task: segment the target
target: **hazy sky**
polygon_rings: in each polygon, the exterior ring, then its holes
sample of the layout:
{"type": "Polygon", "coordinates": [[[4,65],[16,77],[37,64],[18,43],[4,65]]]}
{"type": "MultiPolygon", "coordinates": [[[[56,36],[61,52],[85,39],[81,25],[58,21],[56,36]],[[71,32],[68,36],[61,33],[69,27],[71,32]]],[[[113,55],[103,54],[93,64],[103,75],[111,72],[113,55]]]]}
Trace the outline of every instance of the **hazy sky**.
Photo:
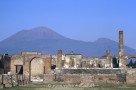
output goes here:
{"type": "Polygon", "coordinates": [[[61,34],[69,38],[86,41],[94,41],[99,38],[103,37],[111,39],[117,41],[118,39],[118,33],[119,29],[124,31],[125,40],[125,44],[136,49],[136,0],[0,0],[0,40],[2,40],[8,37],[21,30],[25,29],[29,29],[40,26],[44,26],[48,27],[61,34]]]}

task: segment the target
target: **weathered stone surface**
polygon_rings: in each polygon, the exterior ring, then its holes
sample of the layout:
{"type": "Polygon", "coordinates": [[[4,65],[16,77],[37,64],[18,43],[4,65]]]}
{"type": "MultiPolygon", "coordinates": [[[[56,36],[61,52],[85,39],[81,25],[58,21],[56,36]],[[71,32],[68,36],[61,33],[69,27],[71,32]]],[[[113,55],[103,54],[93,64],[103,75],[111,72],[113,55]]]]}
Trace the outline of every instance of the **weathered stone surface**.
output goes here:
{"type": "Polygon", "coordinates": [[[3,78],[1,81],[2,86],[7,87],[13,87],[14,86],[26,84],[24,83],[24,79],[22,75],[12,75],[2,74],[4,75],[0,75],[0,77],[4,77],[3,78]]]}
{"type": "Polygon", "coordinates": [[[110,51],[108,49],[106,52],[106,58],[105,67],[107,68],[111,68],[111,58],[110,51]]]}
{"type": "Polygon", "coordinates": [[[50,74],[51,72],[51,63],[52,57],[50,56],[48,57],[46,57],[45,60],[45,74],[50,74]]]}
{"type": "Polygon", "coordinates": [[[119,80],[118,79],[116,74],[104,74],[102,75],[94,75],[94,82],[98,84],[101,83],[115,83],[119,80]]]}
{"type": "Polygon", "coordinates": [[[81,83],[82,80],[81,75],[77,74],[65,74],[64,76],[63,74],[63,79],[65,83],[81,83]]]}
{"type": "MultiPolygon", "coordinates": [[[[11,69],[10,67],[11,74],[16,74],[17,72],[16,73],[17,69],[16,66],[21,65],[22,65],[23,68],[22,69],[23,74],[25,79],[29,80],[30,82],[31,80],[31,79],[35,78],[39,78],[39,79],[43,78],[43,75],[45,72],[45,64],[46,66],[45,58],[51,56],[49,55],[44,55],[34,52],[36,53],[26,52],[28,53],[24,53],[20,55],[14,55],[11,57],[11,61],[10,65],[11,69]],[[38,73],[41,73],[37,75],[34,75],[38,73]]],[[[50,69],[50,66],[47,67],[49,68],[46,68],[47,69],[50,69]]]]}
{"type": "Polygon", "coordinates": [[[40,58],[34,58],[31,62],[31,70],[30,68],[31,72],[31,81],[43,81],[44,67],[44,60],[40,58]]]}
{"type": "Polygon", "coordinates": [[[44,83],[50,83],[55,82],[55,75],[51,74],[44,74],[44,83]]]}
{"type": "Polygon", "coordinates": [[[62,65],[61,66],[62,56],[62,50],[58,50],[57,53],[57,68],[61,69],[62,65]]]}
{"type": "Polygon", "coordinates": [[[126,82],[129,84],[136,84],[136,75],[130,75],[126,76],[126,82]]]}
{"type": "Polygon", "coordinates": [[[136,69],[127,69],[127,74],[130,75],[136,75],[136,69]]]}
{"type": "Polygon", "coordinates": [[[135,84],[136,84],[136,69],[127,69],[127,71],[126,82],[132,84],[130,83],[135,84]]]}
{"type": "Polygon", "coordinates": [[[121,72],[121,69],[62,69],[62,73],[65,74],[116,74],[121,72]]]}
{"type": "MultiPolygon", "coordinates": [[[[115,83],[123,79],[121,78],[123,77],[118,77],[119,74],[126,73],[127,71],[127,77],[124,77],[128,83],[135,83],[136,81],[135,77],[136,75],[136,70],[132,69],[128,70],[124,69],[100,68],[96,68],[94,64],[94,68],[92,68],[88,65],[90,65],[95,62],[91,62],[91,64],[89,60],[88,61],[84,60],[79,60],[81,59],[81,55],[77,60],[75,57],[71,59],[71,64],[68,62],[68,66],[70,65],[72,66],[68,67],[69,69],[63,69],[66,67],[61,68],[61,65],[59,70],[57,67],[57,69],[51,70],[51,66],[52,62],[50,61],[53,61],[53,64],[55,63],[50,55],[46,55],[38,54],[33,55],[29,54],[24,54],[22,55],[15,55],[11,56],[11,66],[10,64],[11,70],[11,75],[13,74],[15,74],[15,76],[13,75],[12,80],[12,81],[10,80],[6,81],[6,80],[11,78],[12,77],[7,77],[7,79],[5,79],[4,83],[9,81],[14,83],[6,83],[7,86],[11,84],[16,85],[23,83],[21,82],[28,83],[29,81],[40,80],[42,79],[45,83],[59,82],[66,83],[73,83],[80,84],[81,87],[92,87],[97,83],[115,83]],[[22,65],[23,67],[23,77],[19,76],[18,79],[16,76],[16,65],[22,65]],[[80,66],[84,67],[76,67],[81,64],[81,61],[85,61],[85,63],[80,66]]],[[[62,60],[62,51],[58,56],[60,61],[59,60],[59,65],[61,64],[62,60]]],[[[65,59],[67,58],[63,58],[63,60],[65,59]]],[[[99,61],[99,57],[98,60],[96,61],[99,61]]],[[[96,63],[97,65],[98,63],[98,62],[96,63]]],[[[69,61],[70,61],[70,59],[68,60],[69,61]]],[[[95,60],[94,58],[93,60],[95,60]]],[[[65,66],[65,62],[64,65],[65,66]]],[[[101,60],[102,62],[102,59],[101,60]]]]}
{"type": "Polygon", "coordinates": [[[23,65],[24,61],[23,57],[19,55],[13,55],[11,58],[11,64],[10,65],[11,69],[10,70],[12,74],[15,74],[16,72],[16,65],[23,65]]]}
{"type": "Polygon", "coordinates": [[[94,87],[95,86],[94,81],[94,76],[90,75],[82,75],[81,78],[82,79],[80,85],[79,83],[79,87],[94,87]]]}
{"type": "Polygon", "coordinates": [[[126,64],[124,60],[125,60],[124,57],[124,48],[123,35],[123,31],[119,31],[119,51],[118,56],[119,54],[118,58],[119,56],[119,67],[122,68],[126,68],[126,64]]]}

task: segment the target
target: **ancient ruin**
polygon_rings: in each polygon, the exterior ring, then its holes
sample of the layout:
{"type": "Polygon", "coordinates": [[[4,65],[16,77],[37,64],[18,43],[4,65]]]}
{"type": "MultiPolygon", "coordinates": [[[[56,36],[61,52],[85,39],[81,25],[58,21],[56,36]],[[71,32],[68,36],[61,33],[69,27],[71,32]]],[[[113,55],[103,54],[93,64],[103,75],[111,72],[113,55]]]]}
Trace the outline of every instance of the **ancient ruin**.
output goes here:
{"type": "Polygon", "coordinates": [[[123,31],[119,31],[119,50],[118,55],[112,56],[110,50],[106,50],[106,55],[101,57],[84,57],[80,54],[75,53],[73,52],[66,54],[61,51],[63,50],[58,50],[56,55],[55,56],[47,55],[41,53],[35,52],[23,52],[19,54],[13,55],[4,54],[6,55],[0,55],[0,71],[1,77],[0,75],[0,80],[3,85],[7,84],[6,80],[8,80],[4,77],[12,77],[10,81],[10,83],[12,86],[21,84],[25,84],[33,82],[41,82],[48,83],[57,82],[72,83],[76,83],[84,87],[90,87],[90,85],[93,85],[97,83],[119,83],[117,82],[124,83],[136,83],[136,76],[135,78],[136,73],[136,69],[128,68],[126,66],[126,61],[127,59],[132,57],[136,57],[136,55],[124,55],[123,35],[123,31]]]}

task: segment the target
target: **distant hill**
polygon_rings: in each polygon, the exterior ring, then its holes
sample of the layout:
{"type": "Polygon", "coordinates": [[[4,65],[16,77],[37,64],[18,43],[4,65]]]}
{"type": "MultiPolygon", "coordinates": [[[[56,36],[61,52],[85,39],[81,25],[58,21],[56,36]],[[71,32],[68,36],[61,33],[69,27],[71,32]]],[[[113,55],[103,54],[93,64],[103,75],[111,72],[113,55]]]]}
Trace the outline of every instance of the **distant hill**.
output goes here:
{"type": "MultiPolygon", "coordinates": [[[[64,51],[66,53],[68,53],[72,51],[76,53],[80,53],[86,56],[98,56],[105,55],[106,50],[109,49],[113,54],[117,54],[118,52],[118,43],[112,40],[105,38],[100,38],[97,40],[93,42],[88,42],[76,40],[70,39],[61,35],[46,27],[39,27],[29,30],[23,30],[0,42],[0,53],[3,54],[8,52],[10,54],[14,54],[19,53],[23,51],[36,51],[49,54],[56,54],[56,50],[60,49],[64,51]]],[[[125,53],[134,54],[136,53],[136,50],[129,47],[125,46],[125,53]]]]}

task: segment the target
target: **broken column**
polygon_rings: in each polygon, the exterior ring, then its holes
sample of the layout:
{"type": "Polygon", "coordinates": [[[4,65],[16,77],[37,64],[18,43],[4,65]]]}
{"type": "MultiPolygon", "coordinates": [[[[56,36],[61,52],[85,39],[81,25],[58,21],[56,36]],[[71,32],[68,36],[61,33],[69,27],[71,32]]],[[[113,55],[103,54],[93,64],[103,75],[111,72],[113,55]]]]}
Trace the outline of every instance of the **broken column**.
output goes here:
{"type": "Polygon", "coordinates": [[[118,59],[119,57],[119,68],[124,68],[125,67],[124,58],[124,51],[123,38],[123,31],[119,31],[119,51],[118,55],[119,53],[118,59]]]}
{"type": "Polygon", "coordinates": [[[111,59],[110,50],[106,50],[106,60],[105,67],[107,68],[111,68],[111,59]]]}
{"type": "Polygon", "coordinates": [[[58,50],[57,53],[57,68],[60,69],[61,69],[62,65],[61,66],[62,60],[62,50],[58,50]]]}

